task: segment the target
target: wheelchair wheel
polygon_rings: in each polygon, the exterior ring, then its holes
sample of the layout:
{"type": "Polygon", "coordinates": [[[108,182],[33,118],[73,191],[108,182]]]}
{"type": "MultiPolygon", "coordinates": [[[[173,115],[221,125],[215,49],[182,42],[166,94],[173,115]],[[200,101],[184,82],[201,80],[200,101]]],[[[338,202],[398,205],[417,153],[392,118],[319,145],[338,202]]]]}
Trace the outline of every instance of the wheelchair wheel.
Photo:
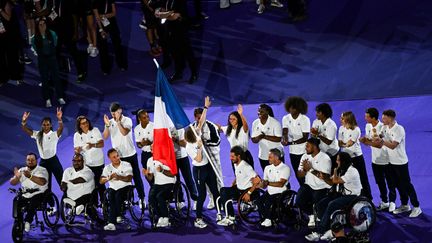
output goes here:
{"type": "Polygon", "coordinates": [[[242,200],[243,196],[248,192],[246,191],[239,197],[237,205],[238,213],[241,219],[242,220],[250,224],[256,224],[260,222],[261,220],[261,215],[258,210],[258,205],[256,204],[256,200],[262,196],[264,192],[261,190],[257,190],[251,195],[251,199],[248,203],[242,200]]]}
{"type": "Polygon", "coordinates": [[[104,193],[104,200],[102,202],[102,210],[103,218],[104,222],[108,222],[109,220],[109,213],[110,209],[109,200],[109,194],[107,189],[104,193]]]}
{"type": "Polygon", "coordinates": [[[74,222],[75,214],[75,209],[72,209],[72,206],[67,203],[65,203],[62,199],[61,201],[61,212],[60,210],[62,221],[67,225],[71,224],[74,222]]]}
{"type": "Polygon", "coordinates": [[[14,242],[22,242],[23,240],[23,234],[24,226],[24,222],[20,220],[15,220],[14,225],[13,223],[12,234],[12,238],[14,242]]]}
{"type": "Polygon", "coordinates": [[[277,221],[283,223],[287,222],[291,220],[296,220],[296,216],[297,216],[294,210],[294,204],[295,200],[296,192],[291,190],[286,190],[288,191],[283,192],[280,197],[278,203],[277,201],[276,213],[277,221]]]}
{"type": "Polygon", "coordinates": [[[189,219],[191,207],[190,193],[187,188],[185,184],[182,182],[177,182],[174,186],[173,192],[175,207],[175,215],[180,221],[185,222],[189,219]]]}
{"type": "Polygon", "coordinates": [[[48,192],[45,197],[44,200],[42,208],[44,221],[47,226],[51,228],[55,226],[58,222],[60,217],[60,211],[59,202],[57,198],[54,193],[50,192],[48,192]]]}
{"type": "Polygon", "coordinates": [[[135,190],[133,188],[129,190],[128,193],[127,197],[129,210],[130,214],[135,222],[140,223],[143,221],[145,208],[143,207],[145,206],[140,207],[140,201],[139,199],[135,199],[133,190],[135,190]]]}
{"type": "Polygon", "coordinates": [[[149,218],[151,226],[151,229],[155,229],[156,228],[157,220],[157,219],[154,207],[153,206],[149,204],[148,207],[149,214],[149,218]]]}
{"type": "Polygon", "coordinates": [[[372,201],[365,197],[360,196],[353,200],[347,210],[346,217],[346,221],[352,228],[355,232],[366,232],[373,226],[376,221],[376,209],[372,201]]]}

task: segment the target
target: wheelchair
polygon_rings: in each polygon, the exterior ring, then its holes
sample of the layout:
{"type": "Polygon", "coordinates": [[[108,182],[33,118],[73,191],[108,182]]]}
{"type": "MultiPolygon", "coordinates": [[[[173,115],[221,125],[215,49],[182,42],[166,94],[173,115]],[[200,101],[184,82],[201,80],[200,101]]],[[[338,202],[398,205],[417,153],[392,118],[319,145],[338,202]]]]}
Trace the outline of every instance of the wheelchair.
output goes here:
{"type": "MultiPolygon", "coordinates": [[[[36,207],[36,211],[35,218],[36,226],[40,227],[42,232],[45,231],[45,225],[53,229],[57,225],[59,218],[59,212],[55,209],[59,208],[59,202],[56,196],[51,191],[47,191],[43,193],[43,198],[39,205],[36,207]],[[38,212],[41,211],[43,216],[43,222],[38,220],[38,212]]],[[[24,214],[28,205],[28,204],[20,208],[20,204],[24,199],[23,195],[26,193],[34,193],[40,189],[28,189],[26,190],[10,188],[8,190],[12,193],[16,194],[13,200],[13,206],[12,215],[14,219],[14,223],[12,229],[12,238],[14,242],[23,242],[24,220],[24,214]]]]}
{"type": "MultiPolygon", "coordinates": [[[[123,221],[126,225],[127,229],[131,229],[130,220],[125,216],[128,212],[132,219],[139,225],[143,222],[144,217],[145,205],[143,201],[141,206],[141,203],[138,197],[136,197],[134,192],[135,186],[128,186],[128,190],[126,196],[123,200],[120,211],[123,221]]],[[[107,189],[104,193],[104,199],[102,203],[103,219],[106,222],[108,222],[110,208],[111,206],[109,202],[109,190],[107,189]]]]}
{"type": "Polygon", "coordinates": [[[352,230],[346,234],[349,242],[356,242],[363,243],[370,242],[369,231],[376,221],[376,209],[374,205],[371,200],[365,197],[359,196],[352,201],[349,206],[343,209],[337,210],[333,212],[330,218],[331,226],[331,231],[338,231],[342,230],[346,228],[352,230]]]}
{"type": "MultiPolygon", "coordinates": [[[[181,181],[177,181],[174,185],[169,197],[166,202],[168,208],[170,221],[171,221],[171,225],[186,225],[189,219],[192,206],[191,204],[190,193],[185,184],[181,181]]],[[[155,229],[158,221],[158,217],[156,214],[156,210],[150,203],[148,207],[149,211],[149,216],[152,229],[155,229]]]]}
{"type": "Polygon", "coordinates": [[[94,221],[99,219],[92,219],[90,216],[91,212],[89,211],[92,210],[95,215],[96,218],[97,216],[97,211],[95,207],[93,200],[95,196],[96,191],[91,192],[91,196],[90,200],[86,203],[84,205],[83,216],[84,214],[84,222],[76,222],[75,220],[78,215],[76,213],[76,207],[78,206],[75,201],[65,196],[64,195],[62,199],[60,205],[61,211],[60,209],[61,218],[65,224],[67,228],[71,226],[86,224],[90,224],[90,228],[94,229],[96,222],[94,221]]]}

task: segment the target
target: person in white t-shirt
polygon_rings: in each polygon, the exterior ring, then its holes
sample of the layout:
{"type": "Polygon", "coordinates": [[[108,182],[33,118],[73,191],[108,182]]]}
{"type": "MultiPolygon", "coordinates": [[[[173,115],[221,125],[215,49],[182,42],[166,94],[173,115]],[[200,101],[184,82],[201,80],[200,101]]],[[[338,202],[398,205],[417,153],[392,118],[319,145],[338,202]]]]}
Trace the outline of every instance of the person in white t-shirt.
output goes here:
{"type": "Polygon", "coordinates": [[[394,183],[391,179],[390,169],[388,155],[387,151],[383,149],[381,143],[378,141],[380,136],[383,132],[384,126],[379,119],[379,111],[375,108],[367,108],[365,115],[365,119],[367,123],[365,129],[365,136],[360,138],[360,142],[366,145],[371,147],[372,153],[372,167],[375,180],[380,192],[381,201],[377,209],[382,210],[389,208],[390,213],[395,210],[396,191],[394,183]]]}
{"type": "Polygon", "coordinates": [[[337,127],[335,122],[331,119],[333,112],[329,104],[325,103],[321,103],[315,107],[316,113],[316,118],[313,122],[312,126],[311,131],[312,136],[316,137],[321,140],[320,146],[320,150],[330,156],[332,163],[332,168],[336,168],[336,160],[339,149],[337,137],[337,127]]]}
{"type": "Polygon", "coordinates": [[[63,172],[63,168],[56,154],[58,141],[63,131],[63,124],[62,117],[63,113],[61,108],[57,108],[56,116],[58,120],[58,129],[54,132],[52,126],[51,118],[47,117],[43,117],[41,124],[41,130],[37,131],[30,128],[26,125],[31,112],[24,112],[22,119],[22,130],[32,138],[36,140],[38,151],[41,159],[39,165],[47,169],[49,175],[48,186],[51,191],[51,182],[52,174],[54,174],[56,181],[60,187],[63,172]]]}
{"type": "Polygon", "coordinates": [[[290,172],[290,168],[285,164],[281,161],[282,154],[280,150],[276,148],[274,148],[269,151],[268,159],[270,163],[264,170],[264,175],[260,187],[264,189],[267,188],[267,191],[259,198],[257,200],[258,209],[264,220],[260,225],[264,227],[269,227],[272,225],[271,216],[271,207],[280,195],[285,191],[290,188],[289,182],[290,172]]]}
{"type": "Polygon", "coordinates": [[[135,140],[137,147],[141,149],[141,163],[143,168],[147,168],[147,162],[150,157],[152,157],[152,152],[151,147],[153,143],[153,126],[154,128],[153,122],[150,121],[149,114],[144,110],[140,109],[137,113],[137,124],[134,130],[135,140]]]}
{"type": "Polygon", "coordinates": [[[255,120],[252,125],[252,130],[251,139],[253,143],[258,143],[259,147],[259,159],[262,170],[264,171],[265,167],[269,165],[268,157],[269,151],[273,148],[278,148],[282,152],[282,156],[280,159],[284,162],[283,149],[281,142],[282,134],[282,129],[281,125],[274,117],[273,111],[271,107],[266,104],[261,104],[258,109],[258,119],[255,120]]]}
{"type": "Polygon", "coordinates": [[[37,155],[33,153],[29,153],[26,157],[26,167],[19,168],[14,168],[14,176],[10,180],[10,184],[14,186],[21,182],[22,191],[31,190],[37,190],[33,192],[28,192],[23,194],[23,200],[19,202],[18,207],[26,207],[26,215],[24,218],[24,230],[29,233],[30,229],[30,226],[36,213],[36,209],[43,199],[44,192],[48,190],[48,172],[43,166],[38,166],[37,159],[37,155]]]}
{"type": "Polygon", "coordinates": [[[230,151],[230,161],[234,164],[235,172],[235,179],[230,187],[222,187],[220,191],[221,196],[219,202],[220,206],[228,211],[228,216],[216,223],[219,225],[226,226],[230,225],[234,223],[234,209],[232,203],[228,203],[227,208],[225,208],[225,204],[228,200],[233,198],[238,199],[246,190],[247,192],[243,198],[246,202],[250,201],[251,196],[259,185],[260,181],[259,177],[252,167],[244,160],[245,156],[244,152],[242,147],[238,146],[233,146],[230,151]]]}
{"type": "Polygon", "coordinates": [[[122,221],[121,214],[121,209],[123,201],[126,199],[128,191],[131,190],[133,174],[133,170],[131,165],[127,162],[121,161],[119,154],[114,148],[108,150],[107,155],[111,162],[110,164],[106,165],[104,169],[99,183],[104,184],[109,182],[108,194],[109,204],[109,217],[108,224],[104,226],[104,230],[109,230],[111,231],[116,230],[115,223],[118,223],[122,221]]]}
{"type": "Polygon", "coordinates": [[[169,217],[169,212],[167,206],[167,200],[169,199],[175,183],[176,181],[176,176],[172,174],[169,167],[156,160],[153,160],[153,157],[150,157],[147,162],[147,166],[142,170],[147,179],[154,182],[151,186],[149,193],[149,206],[154,208],[157,216],[159,216],[158,222],[156,227],[167,227],[170,225],[168,215],[169,217]]]}
{"type": "Polygon", "coordinates": [[[361,131],[357,124],[355,116],[351,111],[347,111],[342,113],[341,118],[341,126],[339,129],[338,137],[339,141],[338,141],[342,152],[346,152],[351,156],[352,160],[352,164],[357,170],[360,175],[361,180],[362,184],[362,195],[372,200],[372,196],[371,191],[364,159],[360,143],[361,131]]]}
{"type": "Polygon", "coordinates": [[[315,207],[317,214],[317,216],[320,220],[315,231],[305,237],[308,241],[329,240],[333,237],[330,227],[330,218],[333,212],[346,207],[351,204],[351,202],[361,194],[362,186],[359,173],[356,168],[352,164],[352,159],[350,154],[346,152],[340,152],[337,157],[337,161],[338,167],[334,169],[332,177],[327,174],[317,173],[317,176],[333,187],[334,193],[331,193],[317,203],[315,207]]]}
{"type": "MultiPolygon", "coordinates": [[[[223,132],[226,136],[231,148],[235,146],[239,146],[243,149],[246,162],[254,168],[254,161],[252,155],[248,149],[249,137],[249,127],[246,118],[243,114],[243,108],[241,104],[239,104],[236,111],[230,113],[228,117],[228,122],[227,126],[223,126],[217,125],[219,130],[223,132]]],[[[234,172],[234,163],[232,166],[234,172]]]]}
{"type": "Polygon", "coordinates": [[[297,172],[299,177],[305,178],[305,183],[299,188],[295,204],[300,209],[309,216],[308,227],[315,227],[315,218],[313,214],[313,205],[326,196],[330,186],[323,180],[316,175],[323,174],[331,175],[331,161],[328,155],[320,150],[320,140],[311,136],[306,143],[306,154],[303,155],[297,172]]]}
{"type": "MultiPolygon", "coordinates": [[[[289,146],[289,153],[292,167],[295,172],[299,166],[301,158],[306,152],[306,142],[309,136],[310,130],[310,119],[306,116],[307,112],[308,106],[307,102],[301,97],[292,96],[288,98],[285,103],[285,109],[289,114],[285,115],[282,120],[283,134],[282,141],[282,145],[289,146]]],[[[295,175],[300,186],[304,183],[304,178],[299,178],[296,172],[295,175]]]]}
{"type": "Polygon", "coordinates": [[[144,198],[145,196],[143,184],[139,167],[137,155],[134,142],[132,135],[132,126],[133,128],[132,120],[122,114],[122,108],[119,103],[113,102],[110,106],[110,111],[113,119],[109,119],[107,115],[104,115],[104,119],[105,127],[103,134],[104,139],[107,139],[110,135],[113,148],[117,151],[122,161],[130,163],[133,170],[133,177],[134,183],[140,199],[140,207],[142,207],[144,203],[144,198]]]}
{"type": "Polygon", "coordinates": [[[393,211],[394,214],[398,214],[411,211],[411,207],[407,204],[409,200],[414,208],[408,217],[417,217],[422,213],[415,189],[410,178],[408,166],[408,159],[405,147],[405,131],[404,127],[398,124],[395,119],[396,115],[396,112],[392,110],[387,110],[383,112],[382,119],[383,123],[385,126],[383,136],[379,141],[388,153],[391,171],[391,176],[400,194],[401,201],[402,205],[393,211]]]}
{"type": "Polygon", "coordinates": [[[93,172],[94,176],[95,187],[98,192],[93,199],[95,207],[98,205],[98,199],[97,195],[99,195],[100,201],[102,201],[105,190],[105,185],[100,184],[99,182],[104,166],[104,156],[103,152],[104,142],[102,135],[100,131],[97,127],[93,127],[90,120],[84,116],[78,116],[76,122],[76,131],[74,135],[74,147],[75,153],[81,153],[83,156],[85,165],[93,172]]]}
{"type": "MultiPolygon", "coordinates": [[[[82,154],[76,153],[73,157],[73,166],[68,168],[64,171],[61,185],[61,189],[65,194],[63,198],[64,201],[68,199],[75,202],[75,211],[76,215],[80,215],[85,208],[85,204],[90,205],[93,191],[94,191],[95,187],[94,175],[90,168],[84,165],[84,158],[82,154]]],[[[91,206],[87,208],[87,212],[93,219],[97,219],[95,208],[91,206]]]]}

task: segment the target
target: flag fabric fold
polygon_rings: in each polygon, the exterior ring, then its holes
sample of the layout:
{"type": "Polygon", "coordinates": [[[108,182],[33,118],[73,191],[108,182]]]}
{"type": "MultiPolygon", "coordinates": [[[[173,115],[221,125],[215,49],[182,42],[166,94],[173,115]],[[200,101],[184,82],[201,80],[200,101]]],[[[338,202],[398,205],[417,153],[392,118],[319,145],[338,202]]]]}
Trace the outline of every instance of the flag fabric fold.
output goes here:
{"type": "Polygon", "coordinates": [[[176,155],[175,157],[174,145],[171,136],[171,128],[180,129],[187,126],[191,123],[179,102],[164,73],[159,67],[158,69],[156,83],[154,110],[154,129],[153,152],[153,159],[159,161],[163,164],[168,166],[172,174],[177,174],[176,155]]]}

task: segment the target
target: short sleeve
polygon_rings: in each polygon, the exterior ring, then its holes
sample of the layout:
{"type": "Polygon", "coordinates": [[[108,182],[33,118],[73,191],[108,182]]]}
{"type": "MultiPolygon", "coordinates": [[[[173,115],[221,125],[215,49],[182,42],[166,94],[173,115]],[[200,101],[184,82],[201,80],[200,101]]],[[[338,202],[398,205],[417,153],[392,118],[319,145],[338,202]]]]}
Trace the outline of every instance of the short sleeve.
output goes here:
{"type": "Polygon", "coordinates": [[[180,141],[185,139],[184,136],[184,129],[180,129],[179,131],[178,129],[178,136],[180,141]]]}
{"type": "Polygon", "coordinates": [[[265,180],[269,180],[269,174],[268,176],[269,171],[268,167],[269,169],[268,165],[264,170],[263,180],[264,179],[265,180]]]}
{"type": "Polygon", "coordinates": [[[401,142],[404,138],[405,136],[405,132],[403,127],[399,126],[398,129],[395,130],[394,135],[392,139],[392,140],[396,142],[401,143],[401,142]]]}
{"type": "Polygon", "coordinates": [[[154,174],[155,172],[153,159],[151,156],[147,161],[147,168],[150,172],[150,173],[154,174]]]}
{"type": "Polygon", "coordinates": [[[126,118],[124,123],[122,124],[124,128],[126,128],[132,130],[132,120],[130,118],[126,118]]]}
{"type": "Polygon", "coordinates": [[[192,144],[188,143],[186,147],[187,154],[193,159],[195,159],[197,156],[197,151],[194,145],[195,144],[192,144]]]}
{"type": "Polygon", "coordinates": [[[248,164],[245,167],[246,173],[248,176],[248,178],[253,178],[257,176],[257,175],[253,168],[248,164]]]}
{"type": "Polygon", "coordinates": [[[102,177],[109,177],[108,170],[108,166],[105,166],[102,173],[102,177]]]}
{"type": "Polygon", "coordinates": [[[73,142],[74,146],[73,144],[74,148],[81,147],[82,145],[82,143],[80,141],[80,135],[77,131],[74,135],[73,142]]]}
{"type": "Polygon", "coordinates": [[[87,182],[91,181],[94,176],[93,172],[89,169],[86,169],[82,174],[83,179],[87,182]]]}
{"type": "Polygon", "coordinates": [[[341,175],[341,178],[344,182],[345,183],[352,181],[356,180],[355,179],[355,175],[356,177],[355,173],[354,168],[350,167],[342,177],[341,175]]]}
{"type": "Polygon", "coordinates": [[[62,180],[62,182],[66,182],[69,181],[68,170],[67,168],[63,173],[62,180]]]}
{"type": "Polygon", "coordinates": [[[323,156],[323,166],[322,164],[323,171],[321,171],[327,174],[331,174],[331,170],[332,162],[329,156],[323,156]]]}
{"type": "MultiPolygon", "coordinates": [[[[343,137],[344,127],[342,126],[340,126],[338,132],[338,138],[339,140],[343,140],[345,138],[343,137]]],[[[327,138],[329,138],[328,136],[327,138]]]]}
{"type": "Polygon", "coordinates": [[[318,120],[316,119],[315,119],[312,124],[313,129],[314,128],[318,128],[319,126],[318,120]]]}
{"type": "Polygon", "coordinates": [[[95,138],[99,141],[103,139],[102,136],[101,132],[100,131],[97,127],[94,127],[93,130],[95,138]]]}
{"type": "Polygon", "coordinates": [[[36,139],[37,139],[37,136],[39,131],[33,130],[33,132],[31,136],[31,138],[36,139]]]}
{"type": "Polygon", "coordinates": [[[352,137],[352,141],[356,141],[360,138],[361,132],[360,128],[358,127],[356,127],[353,132],[352,137]]]}
{"type": "Polygon", "coordinates": [[[281,172],[281,178],[288,180],[289,180],[290,174],[290,168],[287,166],[285,166],[283,170],[281,172]]]}
{"type": "Polygon", "coordinates": [[[139,128],[140,124],[139,124],[134,128],[135,142],[141,142],[142,138],[141,140],[141,136],[139,136],[139,128]]]}
{"type": "MultiPolygon", "coordinates": [[[[365,129],[365,136],[367,139],[371,139],[372,137],[372,135],[371,130],[372,130],[370,126],[368,125],[370,124],[366,124],[365,129]]],[[[378,135],[380,131],[377,130],[377,133],[378,135]]]]}
{"type": "Polygon", "coordinates": [[[282,137],[282,128],[280,123],[275,119],[274,120],[273,126],[274,136],[278,137],[282,137]]]}
{"type": "Polygon", "coordinates": [[[126,164],[125,169],[125,174],[128,175],[133,175],[133,171],[132,166],[128,163],[126,161],[125,166],[126,164]]]}
{"type": "Polygon", "coordinates": [[[35,174],[35,176],[43,178],[47,180],[48,180],[49,176],[48,172],[45,168],[41,167],[39,171],[35,174]]]}
{"type": "Polygon", "coordinates": [[[282,119],[282,127],[284,128],[288,128],[288,115],[285,115],[282,119]]]}
{"type": "Polygon", "coordinates": [[[226,134],[228,127],[229,126],[222,126],[221,129],[224,134],[226,134]]]}
{"type": "Polygon", "coordinates": [[[303,169],[303,163],[302,162],[307,159],[307,155],[305,154],[303,154],[300,160],[299,167],[298,166],[298,171],[302,171],[303,169]]]}
{"type": "Polygon", "coordinates": [[[301,123],[301,129],[303,133],[309,133],[310,131],[310,119],[306,116],[304,116],[304,118],[302,122],[301,123]]]}
{"type": "Polygon", "coordinates": [[[259,120],[255,120],[252,125],[252,133],[251,137],[253,138],[258,136],[262,133],[261,132],[258,128],[258,124],[259,120]]]}
{"type": "Polygon", "coordinates": [[[337,131],[335,130],[337,129],[335,125],[330,125],[332,126],[328,126],[325,133],[326,136],[325,137],[330,140],[334,140],[337,131]]]}

